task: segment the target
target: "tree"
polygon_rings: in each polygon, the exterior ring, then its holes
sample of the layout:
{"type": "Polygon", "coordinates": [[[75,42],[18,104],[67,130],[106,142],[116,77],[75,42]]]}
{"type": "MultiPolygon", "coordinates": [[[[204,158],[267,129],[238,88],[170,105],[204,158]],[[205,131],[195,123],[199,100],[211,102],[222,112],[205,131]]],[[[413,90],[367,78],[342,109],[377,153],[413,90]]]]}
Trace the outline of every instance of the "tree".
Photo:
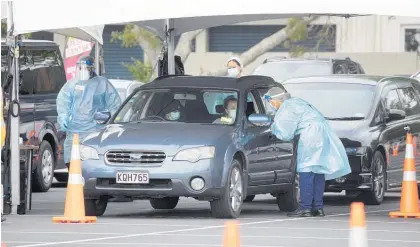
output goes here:
{"type": "MultiPolygon", "coordinates": [[[[1,23],[1,37],[7,37],[7,23],[1,23]]],[[[31,36],[31,34],[29,33],[25,34],[24,35],[25,38],[30,38],[31,36]]]]}
{"type": "MultiPolygon", "coordinates": [[[[122,47],[133,47],[140,46],[143,50],[147,58],[147,61],[143,62],[137,59],[132,58],[133,63],[129,64],[123,64],[133,76],[137,80],[144,82],[148,82],[152,76],[154,68],[158,61],[163,45],[163,41],[154,34],[146,29],[145,29],[133,24],[129,24],[124,27],[123,31],[114,31],[111,35],[111,42],[122,41],[122,47]]],[[[175,54],[179,55],[184,63],[192,51],[192,41],[202,30],[182,34],[175,50],[175,54]]]]}
{"type": "MultiPolygon", "coordinates": [[[[296,40],[300,40],[305,38],[307,34],[307,25],[319,18],[317,16],[312,16],[308,18],[292,18],[288,20],[288,25],[275,33],[267,37],[246,51],[242,53],[239,57],[242,63],[243,68],[244,67],[256,60],[260,56],[271,50],[283,42],[287,40],[291,37],[296,40]]],[[[226,75],[226,68],[223,67],[217,71],[212,73],[213,72],[201,73],[204,74],[218,76],[226,75]]]]}

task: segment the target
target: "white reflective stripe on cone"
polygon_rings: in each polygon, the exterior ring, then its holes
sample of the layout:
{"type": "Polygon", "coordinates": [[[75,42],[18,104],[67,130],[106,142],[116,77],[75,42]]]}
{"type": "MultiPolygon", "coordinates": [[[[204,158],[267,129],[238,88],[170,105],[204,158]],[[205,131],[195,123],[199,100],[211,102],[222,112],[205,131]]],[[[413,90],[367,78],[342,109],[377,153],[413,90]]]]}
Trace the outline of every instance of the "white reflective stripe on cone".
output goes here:
{"type": "Polygon", "coordinates": [[[72,184],[76,185],[76,184],[80,185],[84,185],[85,182],[83,177],[81,176],[83,175],[77,174],[70,174],[69,173],[68,184],[72,184]]]}
{"type": "Polygon", "coordinates": [[[365,227],[352,227],[350,230],[349,245],[347,246],[352,247],[368,247],[368,245],[367,232],[365,227]]]}
{"type": "Polygon", "coordinates": [[[406,147],[406,151],[405,158],[410,158],[410,159],[414,158],[414,154],[413,145],[411,144],[407,144],[406,147]]]}
{"type": "Polygon", "coordinates": [[[78,145],[74,145],[72,146],[71,159],[74,160],[80,160],[80,146],[78,145]]]}
{"type": "Polygon", "coordinates": [[[404,171],[403,177],[403,181],[417,181],[416,174],[416,172],[414,171],[404,171]]]}

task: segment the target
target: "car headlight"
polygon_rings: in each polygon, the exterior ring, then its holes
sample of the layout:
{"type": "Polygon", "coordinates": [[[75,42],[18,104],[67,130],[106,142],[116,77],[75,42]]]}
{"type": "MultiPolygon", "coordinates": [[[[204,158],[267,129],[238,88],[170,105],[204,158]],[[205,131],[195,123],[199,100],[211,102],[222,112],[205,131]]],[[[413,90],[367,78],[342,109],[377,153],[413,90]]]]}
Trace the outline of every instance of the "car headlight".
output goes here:
{"type": "Polygon", "coordinates": [[[98,153],[96,149],[92,147],[83,145],[80,145],[80,154],[81,160],[98,160],[99,158],[98,153]]]}
{"type": "Polygon", "coordinates": [[[366,154],[367,150],[367,147],[347,147],[349,148],[345,148],[347,154],[352,155],[361,155],[366,154]]]}
{"type": "Polygon", "coordinates": [[[210,159],[214,157],[215,151],[215,147],[213,146],[205,146],[203,147],[193,148],[182,150],[177,153],[173,159],[175,161],[188,161],[193,163],[203,159],[210,159]]]}

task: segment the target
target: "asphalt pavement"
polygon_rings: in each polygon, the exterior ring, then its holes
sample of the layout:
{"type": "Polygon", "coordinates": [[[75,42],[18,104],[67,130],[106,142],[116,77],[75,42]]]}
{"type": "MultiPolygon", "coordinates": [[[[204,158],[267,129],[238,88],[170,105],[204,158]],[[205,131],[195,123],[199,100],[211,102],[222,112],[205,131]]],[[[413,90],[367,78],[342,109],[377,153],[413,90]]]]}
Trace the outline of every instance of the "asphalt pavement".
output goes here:
{"type": "MultiPolygon", "coordinates": [[[[37,193],[33,195],[33,201],[32,210],[26,215],[9,215],[1,227],[2,232],[1,241],[8,246],[130,246],[166,247],[183,246],[189,247],[222,246],[223,233],[225,220],[211,218],[209,202],[201,202],[191,199],[182,198],[175,210],[155,210],[150,206],[148,201],[118,202],[109,203],[108,208],[104,216],[98,218],[97,224],[60,224],[52,223],[52,217],[63,215],[64,209],[65,187],[55,187],[46,193],[37,193]]],[[[349,226],[349,207],[352,200],[340,194],[326,194],[325,199],[325,211],[328,216],[321,218],[288,218],[285,213],[279,211],[274,199],[269,195],[258,195],[253,202],[245,204],[240,219],[240,227],[241,247],[305,247],[348,246],[349,226]]],[[[388,217],[388,212],[399,209],[399,192],[388,193],[382,206],[365,206],[367,221],[369,247],[420,247],[420,219],[392,219],[388,217]]]]}

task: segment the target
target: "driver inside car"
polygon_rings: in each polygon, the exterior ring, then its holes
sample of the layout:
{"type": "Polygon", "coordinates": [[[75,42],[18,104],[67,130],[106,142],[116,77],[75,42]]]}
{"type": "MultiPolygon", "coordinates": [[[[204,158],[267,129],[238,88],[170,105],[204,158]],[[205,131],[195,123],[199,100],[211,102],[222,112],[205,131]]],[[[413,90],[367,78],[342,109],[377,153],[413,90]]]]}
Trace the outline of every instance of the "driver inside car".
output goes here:
{"type": "Polygon", "coordinates": [[[225,111],[221,118],[216,119],[213,123],[214,124],[232,124],[235,122],[237,111],[237,99],[233,96],[229,96],[225,98],[224,103],[224,107],[225,111]]]}
{"type": "Polygon", "coordinates": [[[164,115],[165,120],[170,121],[178,121],[182,120],[182,117],[184,117],[183,110],[184,107],[183,106],[179,100],[175,100],[177,101],[172,102],[167,108],[164,115]]]}

